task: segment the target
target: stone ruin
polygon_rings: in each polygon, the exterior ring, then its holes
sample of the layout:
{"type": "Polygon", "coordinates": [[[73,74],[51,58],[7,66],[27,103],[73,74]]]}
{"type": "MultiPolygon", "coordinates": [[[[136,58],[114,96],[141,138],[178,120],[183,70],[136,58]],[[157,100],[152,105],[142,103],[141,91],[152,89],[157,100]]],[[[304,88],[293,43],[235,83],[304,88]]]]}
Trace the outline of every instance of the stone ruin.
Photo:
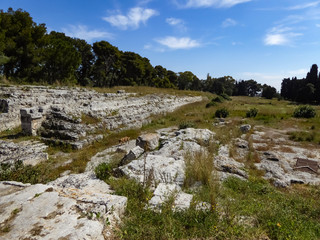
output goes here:
{"type": "Polygon", "coordinates": [[[37,134],[37,130],[40,128],[43,121],[45,117],[43,113],[45,113],[44,112],[43,108],[39,107],[41,108],[26,108],[20,109],[21,125],[22,130],[23,134],[32,136],[36,136],[37,134]]]}

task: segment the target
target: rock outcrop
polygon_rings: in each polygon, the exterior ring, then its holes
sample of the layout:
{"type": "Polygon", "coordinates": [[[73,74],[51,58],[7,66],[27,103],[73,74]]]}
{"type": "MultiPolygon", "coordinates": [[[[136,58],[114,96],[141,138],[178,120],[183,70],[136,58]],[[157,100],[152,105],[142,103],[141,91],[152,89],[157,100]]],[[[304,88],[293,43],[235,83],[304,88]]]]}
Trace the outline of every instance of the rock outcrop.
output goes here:
{"type": "Polygon", "coordinates": [[[157,95],[135,96],[135,94],[126,93],[122,91],[118,93],[107,93],[103,94],[95,91],[81,88],[55,88],[40,86],[4,86],[0,88],[0,131],[13,128],[20,125],[20,109],[27,108],[41,108],[44,112],[52,106],[56,106],[69,115],[74,116],[81,116],[81,114],[87,114],[97,119],[101,119],[100,127],[102,126],[111,130],[121,128],[141,127],[145,123],[149,121],[148,118],[152,115],[161,114],[172,111],[181,106],[186,104],[202,100],[202,97],[162,95],[157,95]]]}
{"type": "Polygon", "coordinates": [[[25,165],[35,165],[43,161],[48,160],[48,154],[44,151],[46,151],[47,147],[46,145],[40,142],[36,141],[26,141],[18,143],[15,143],[11,141],[6,141],[0,140],[0,164],[12,165],[19,162],[25,165]]]}
{"type": "Polygon", "coordinates": [[[88,174],[81,174],[67,176],[50,183],[46,185],[42,184],[32,185],[13,182],[0,182],[0,227],[2,230],[0,234],[0,239],[90,239],[94,240],[101,239],[108,239],[112,234],[111,229],[120,219],[125,209],[127,201],[126,197],[112,195],[108,185],[88,174]]]}

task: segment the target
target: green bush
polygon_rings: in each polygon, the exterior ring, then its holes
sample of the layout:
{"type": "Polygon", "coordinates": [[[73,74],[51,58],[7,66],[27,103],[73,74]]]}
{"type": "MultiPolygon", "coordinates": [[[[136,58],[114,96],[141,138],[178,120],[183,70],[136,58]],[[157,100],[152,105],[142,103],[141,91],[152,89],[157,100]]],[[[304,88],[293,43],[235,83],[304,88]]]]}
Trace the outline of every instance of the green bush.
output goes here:
{"type": "Polygon", "coordinates": [[[259,111],[255,108],[252,108],[246,112],[246,117],[249,118],[253,118],[257,116],[258,112],[259,111]]]}
{"type": "Polygon", "coordinates": [[[225,100],[221,97],[219,96],[218,96],[214,98],[213,97],[212,102],[221,103],[225,100]]]}
{"type": "Polygon", "coordinates": [[[226,108],[222,108],[217,110],[216,109],[215,116],[216,117],[221,118],[225,118],[229,116],[229,112],[226,108]]]}
{"type": "Polygon", "coordinates": [[[179,129],[194,128],[195,126],[196,125],[192,122],[188,121],[184,121],[179,124],[179,129]]]}
{"type": "Polygon", "coordinates": [[[223,92],[220,96],[224,99],[228,101],[231,101],[232,100],[229,95],[228,95],[224,93],[223,92]]]}
{"type": "Polygon", "coordinates": [[[98,179],[105,181],[105,180],[109,179],[110,175],[111,177],[112,170],[112,166],[110,164],[104,163],[102,163],[98,165],[95,169],[95,173],[98,179]]]}
{"type": "Polygon", "coordinates": [[[293,115],[296,118],[312,118],[316,116],[316,111],[313,107],[309,106],[301,106],[297,108],[296,108],[293,115]]]}
{"type": "Polygon", "coordinates": [[[211,106],[216,106],[217,104],[218,103],[212,101],[206,104],[206,108],[213,107],[211,106]]]}

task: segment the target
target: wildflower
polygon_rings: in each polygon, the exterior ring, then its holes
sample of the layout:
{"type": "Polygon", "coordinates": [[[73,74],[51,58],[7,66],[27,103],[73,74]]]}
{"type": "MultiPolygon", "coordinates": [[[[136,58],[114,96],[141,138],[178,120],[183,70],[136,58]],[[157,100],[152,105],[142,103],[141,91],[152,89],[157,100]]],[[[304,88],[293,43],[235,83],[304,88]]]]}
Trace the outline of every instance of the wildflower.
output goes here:
{"type": "Polygon", "coordinates": [[[278,225],[276,226],[280,228],[281,226],[281,224],[279,222],[275,225],[278,225]]]}

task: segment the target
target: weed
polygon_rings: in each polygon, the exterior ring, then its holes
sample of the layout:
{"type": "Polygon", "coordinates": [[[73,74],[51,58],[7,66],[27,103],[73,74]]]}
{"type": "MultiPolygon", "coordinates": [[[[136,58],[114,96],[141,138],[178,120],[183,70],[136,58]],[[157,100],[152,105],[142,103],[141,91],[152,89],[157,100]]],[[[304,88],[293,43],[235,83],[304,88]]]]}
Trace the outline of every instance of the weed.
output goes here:
{"type": "Polygon", "coordinates": [[[314,108],[310,106],[301,106],[296,109],[295,110],[293,114],[294,117],[297,118],[314,118],[316,116],[316,112],[314,108]]]}
{"type": "Polygon", "coordinates": [[[188,151],[185,155],[185,161],[186,165],[185,172],[185,179],[184,183],[185,187],[189,187],[193,185],[194,183],[199,181],[200,182],[205,185],[208,185],[210,180],[212,177],[212,173],[214,168],[213,165],[213,155],[210,154],[204,150],[203,150],[198,151],[193,153],[189,152],[188,151]]]}
{"type": "Polygon", "coordinates": [[[221,109],[216,110],[215,115],[215,117],[220,118],[225,118],[229,116],[229,112],[228,109],[224,108],[219,108],[221,109]]]}
{"type": "Polygon", "coordinates": [[[184,121],[179,124],[179,129],[194,128],[195,126],[196,125],[192,122],[188,121],[184,121]]]}
{"type": "Polygon", "coordinates": [[[252,118],[256,117],[258,113],[258,109],[254,108],[249,109],[246,113],[246,117],[248,118],[252,118]]]}

